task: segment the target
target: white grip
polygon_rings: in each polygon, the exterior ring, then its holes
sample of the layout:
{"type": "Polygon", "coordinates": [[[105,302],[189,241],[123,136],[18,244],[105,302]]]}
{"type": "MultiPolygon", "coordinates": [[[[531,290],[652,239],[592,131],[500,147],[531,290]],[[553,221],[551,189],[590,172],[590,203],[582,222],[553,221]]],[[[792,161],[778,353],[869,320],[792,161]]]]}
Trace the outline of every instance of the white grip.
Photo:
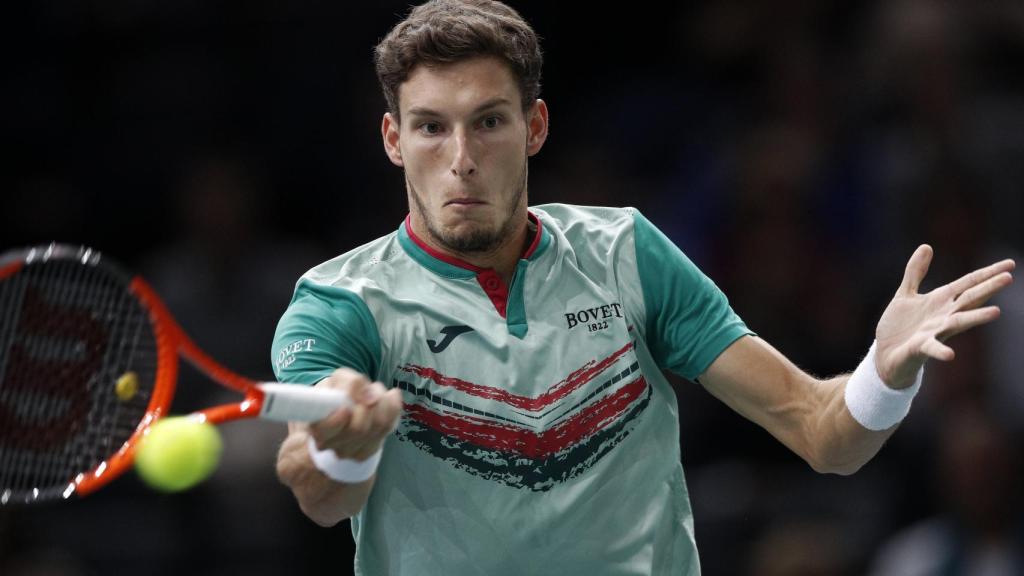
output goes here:
{"type": "Polygon", "coordinates": [[[320,420],[339,408],[353,404],[345,392],[339,390],[320,388],[292,384],[266,383],[259,386],[265,395],[260,417],[265,419],[284,422],[293,421],[312,422],[320,420]]]}

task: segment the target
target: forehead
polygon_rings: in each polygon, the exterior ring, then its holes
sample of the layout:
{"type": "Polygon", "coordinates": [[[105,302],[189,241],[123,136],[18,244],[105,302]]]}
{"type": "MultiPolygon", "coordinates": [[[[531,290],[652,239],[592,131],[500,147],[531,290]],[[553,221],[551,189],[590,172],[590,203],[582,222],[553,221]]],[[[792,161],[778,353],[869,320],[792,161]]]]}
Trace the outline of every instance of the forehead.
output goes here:
{"type": "Polygon", "coordinates": [[[479,57],[449,64],[437,65],[420,65],[413,69],[408,78],[399,87],[399,107],[403,114],[413,108],[422,108],[436,111],[457,113],[462,110],[472,110],[481,103],[503,98],[511,103],[518,104],[520,98],[519,87],[509,66],[500,59],[493,57],[479,57]]]}

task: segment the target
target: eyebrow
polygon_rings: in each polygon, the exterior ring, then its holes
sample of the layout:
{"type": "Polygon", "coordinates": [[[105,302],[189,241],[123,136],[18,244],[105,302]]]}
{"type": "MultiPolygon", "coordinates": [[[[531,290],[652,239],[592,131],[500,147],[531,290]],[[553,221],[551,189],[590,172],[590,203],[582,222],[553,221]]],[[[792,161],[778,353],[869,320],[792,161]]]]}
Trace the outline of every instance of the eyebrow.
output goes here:
{"type": "MultiPolygon", "coordinates": [[[[473,110],[472,114],[477,114],[486,110],[504,105],[510,105],[511,103],[508,99],[501,97],[497,97],[485,102],[473,110]]],[[[444,115],[439,112],[429,108],[419,106],[415,106],[406,111],[406,115],[421,116],[433,116],[438,117],[444,115]]]]}

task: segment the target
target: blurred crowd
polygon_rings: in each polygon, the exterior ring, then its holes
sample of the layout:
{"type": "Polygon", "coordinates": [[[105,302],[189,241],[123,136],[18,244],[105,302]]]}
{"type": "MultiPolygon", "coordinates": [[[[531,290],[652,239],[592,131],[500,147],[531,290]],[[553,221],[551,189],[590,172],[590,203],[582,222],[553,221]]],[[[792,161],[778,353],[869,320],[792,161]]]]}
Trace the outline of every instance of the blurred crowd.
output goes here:
{"type": "MultiPolygon", "coordinates": [[[[721,0],[713,2],[598,8],[596,3],[512,2],[542,35],[546,57],[543,96],[552,110],[551,138],[530,166],[530,201],[637,206],[718,283],[747,325],[805,369],[822,376],[853,370],[871,343],[875,322],[901,280],[904,263],[918,243],[929,242],[937,254],[924,288],[939,286],[980,265],[1024,252],[1024,4],[1018,0],[837,2],[721,0]]],[[[406,212],[402,175],[382,154],[378,127],[384,104],[372,72],[371,48],[406,9],[404,1],[357,5],[321,2],[53,2],[23,3],[8,78],[10,159],[0,223],[2,247],[57,241],[92,244],[146,275],[199,346],[240,373],[270,380],[270,337],[298,276],[319,262],[396,229],[406,212]]],[[[696,384],[678,379],[682,449],[705,574],[772,576],[1021,575],[1024,570],[1024,284],[1019,281],[997,299],[1003,314],[998,323],[954,339],[955,362],[927,365],[924,386],[907,421],[875,460],[852,477],[819,476],[762,430],[729,411],[696,384]]],[[[129,476],[85,500],[38,508],[0,510],[0,574],[230,573],[275,574],[350,569],[352,548],[348,524],[321,530],[303,517],[272,469],[284,428],[271,423],[225,425],[224,463],[212,479],[186,495],[157,495],[129,476]]],[[[181,412],[230,398],[186,370],[174,406],[181,412]]]]}

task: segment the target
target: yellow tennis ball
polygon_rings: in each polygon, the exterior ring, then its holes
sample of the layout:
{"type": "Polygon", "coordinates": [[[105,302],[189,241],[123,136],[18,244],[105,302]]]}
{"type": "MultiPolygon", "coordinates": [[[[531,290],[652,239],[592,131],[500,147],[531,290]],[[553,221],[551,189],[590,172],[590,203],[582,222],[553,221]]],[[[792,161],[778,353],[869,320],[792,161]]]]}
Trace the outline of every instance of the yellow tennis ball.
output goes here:
{"type": "Polygon", "coordinates": [[[118,378],[115,384],[115,392],[118,398],[122,401],[127,401],[133,398],[138,391],[139,387],[138,375],[134,371],[129,371],[118,378]]]}
{"type": "Polygon", "coordinates": [[[164,418],[150,426],[137,448],[134,462],[136,471],[146,484],[155,489],[166,492],[176,492],[190,488],[207,478],[217,467],[222,449],[220,433],[214,425],[190,416],[164,418]]]}

